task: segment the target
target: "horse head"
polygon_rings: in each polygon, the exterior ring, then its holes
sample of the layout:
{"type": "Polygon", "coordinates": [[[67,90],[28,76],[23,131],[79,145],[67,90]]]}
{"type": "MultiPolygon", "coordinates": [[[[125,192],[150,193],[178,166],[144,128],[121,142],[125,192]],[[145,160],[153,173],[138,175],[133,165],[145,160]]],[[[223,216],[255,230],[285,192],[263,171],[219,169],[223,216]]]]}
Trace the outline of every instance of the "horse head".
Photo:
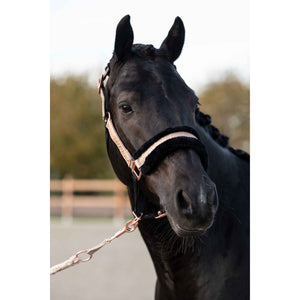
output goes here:
{"type": "MultiPolygon", "coordinates": [[[[133,44],[133,33],[129,16],[125,16],[117,25],[114,52],[109,64],[110,72],[105,91],[108,100],[106,105],[119,138],[132,155],[143,145],[162,133],[173,128],[186,128],[196,136],[196,127],[195,112],[198,105],[198,99],[195,94],[186,84],[176,70],[174,62],[180,55],[184,42],[185,30],[182,20],[177,17],[167,36],[158,50],[151,45],[133,44]]],[[[202,151],[196,151],[189,143],[180,145],[171,151],[173,141],[162,146],[163,157],[156,153],[159,158],[145,171],[146,175],[139,181],[140,189],[147,196],[146,211],[165,209],[170,226],[178,236],[184,236],[201,234],[212,225],[218,205],[218,201],[216,187],[206,172],[207,164],[207,156],[204,145],[198,136],[197,149],[202,147],[202,151]]],[[[131,171],[107,132],[107,146],[110,159],[118,178],[131,189],[133,185],[131,171]]]]}

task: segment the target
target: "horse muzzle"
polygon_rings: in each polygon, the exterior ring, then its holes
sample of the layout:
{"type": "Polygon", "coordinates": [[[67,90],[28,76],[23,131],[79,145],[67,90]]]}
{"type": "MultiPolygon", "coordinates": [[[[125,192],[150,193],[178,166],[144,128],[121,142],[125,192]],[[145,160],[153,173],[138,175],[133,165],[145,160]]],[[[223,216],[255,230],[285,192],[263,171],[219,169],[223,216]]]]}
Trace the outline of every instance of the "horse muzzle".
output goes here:
{"type": "Polygon", "coordinates": [[[148,186],[156,190],[157,194],[160,199],[160,204],[167,212],[168,219],[172,228],[178,236],[197,235],[203,233],[212,226],[218,207],[218,196],[215,183],[211,180],[201,165],[198,155],[192,150],[185,151],[181,150],[170,156],[161,167],[149,183],[148,186]]]}
{"type": "Polygon", "coordinates": [[[212,226],[217,209],[218,205],[218,198],[216,189],[213,183],[209,184],[211,185],[206,185],[205,190],[201,189],[199,191],[193,192],[192,190],[180,189],[177,192],[174,206],[168,210],[168,215],[171,226],[177,235],[181,236],[196,235],[204,233],[206,230],[212,226]]]}

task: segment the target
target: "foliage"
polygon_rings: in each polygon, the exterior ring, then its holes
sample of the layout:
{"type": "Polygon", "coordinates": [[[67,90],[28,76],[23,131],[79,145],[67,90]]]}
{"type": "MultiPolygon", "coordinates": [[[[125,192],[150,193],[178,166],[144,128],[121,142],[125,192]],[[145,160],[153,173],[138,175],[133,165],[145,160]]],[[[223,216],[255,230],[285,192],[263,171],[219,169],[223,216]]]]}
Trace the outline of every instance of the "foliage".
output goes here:
{"type": "Polygon", "coordinates": [[[230,145],[234,148],[241,149],[249,153],[249,127],[250,113],[249,109],[250,95],[250,90],[248,86],[240,81],[236,76],[229,74],[224,79],[210,83],[198,94],[200,106],[200,110],[204,113],[211,115],[213,125],[217,127],[220,131],[222,133],[230,137],[230,145]]]}
{"type": "MultiPolygon", "coordinates": [[[[115,176],[110,164],[106,151],[104,125],[101,119],[101,108],[100,97],[97,93],[96,87],[90,85],[86,77],[82,76],[68,76],[64,78],[52,78],[50,81],[50,134],[50,168],[51,178],[61,178],[67,175],[71,175],[75,178],[112,178],[115,176]]],[[[222,133],[229,136],[231,146],[249,151],[249,87],[242,83],[235,76],[228,76],[223,80],[214,82],[206,86],[202,92],[198,94],[201,105],[200,109],[205,113],[210,114],[214,125],[219,128],[222,133]]]]}
{"type": "Polygon", "coordinates": [[[50,139],[50,162],[51,178],[61,178],[68,174],[76,178],[101,178],[114,177],[114,174],[107,158],[105,140],[104,126],[101,118],[100,99],[96,87],[91,87],[88,83],[87,78],[76,76],[69,76],[63,79],[51,79],[50,84],[50,139]]]}

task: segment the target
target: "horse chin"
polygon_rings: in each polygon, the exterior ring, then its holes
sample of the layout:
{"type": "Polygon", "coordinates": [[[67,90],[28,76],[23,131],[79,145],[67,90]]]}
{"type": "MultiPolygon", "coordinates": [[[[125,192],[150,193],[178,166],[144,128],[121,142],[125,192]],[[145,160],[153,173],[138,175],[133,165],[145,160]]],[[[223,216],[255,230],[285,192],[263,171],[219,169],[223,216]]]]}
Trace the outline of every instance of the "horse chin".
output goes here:
{"type": "Polygon", "coordinates": [[[206,231],[211,225],[204,229],[202,228],[197,228],[189,229],[183,228],[176,222],[172,219],[173,218],[168,217],[169,222],[171,226],[171,227],[177,236],[182,237],[195,236],[199,236],[203,235],[206,231]]]}

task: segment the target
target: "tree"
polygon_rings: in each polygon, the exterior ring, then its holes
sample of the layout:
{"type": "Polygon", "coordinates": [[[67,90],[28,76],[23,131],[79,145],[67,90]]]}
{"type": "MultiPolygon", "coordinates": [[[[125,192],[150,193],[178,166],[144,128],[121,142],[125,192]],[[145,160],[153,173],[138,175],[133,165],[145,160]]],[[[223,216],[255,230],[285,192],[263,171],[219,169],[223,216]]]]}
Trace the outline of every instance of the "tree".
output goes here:
{"type": "Polygon", "coordinates": [[[101,117],[101,108],[100,98],[95,87],[91,87],[88,83],[87,78],[82,76],[69,76],[65,78],[55,79],[51,79],[50,84],[50,149],[50,162],[51,178],[63,178],[67,173],[76,178],[113,178],[114,174],[108,160],[106,152],[104,126],[101,117]]]}
{"type": "Polygon", "coordinates": [[[249,86],[243,83],[235,76],[231,74],[226,76],[224,79],[210,83],[200,92],[198,94],[200,106],[200,110],[204,113],[211,115],[213,125],[217,127],[220,131],[222,133],[230,137],[230,144],[232,147],[244,150],[248,152],[250,148],[249,143],[249,120],[250,118],[249,113],[250,91],[249,86]]]}

